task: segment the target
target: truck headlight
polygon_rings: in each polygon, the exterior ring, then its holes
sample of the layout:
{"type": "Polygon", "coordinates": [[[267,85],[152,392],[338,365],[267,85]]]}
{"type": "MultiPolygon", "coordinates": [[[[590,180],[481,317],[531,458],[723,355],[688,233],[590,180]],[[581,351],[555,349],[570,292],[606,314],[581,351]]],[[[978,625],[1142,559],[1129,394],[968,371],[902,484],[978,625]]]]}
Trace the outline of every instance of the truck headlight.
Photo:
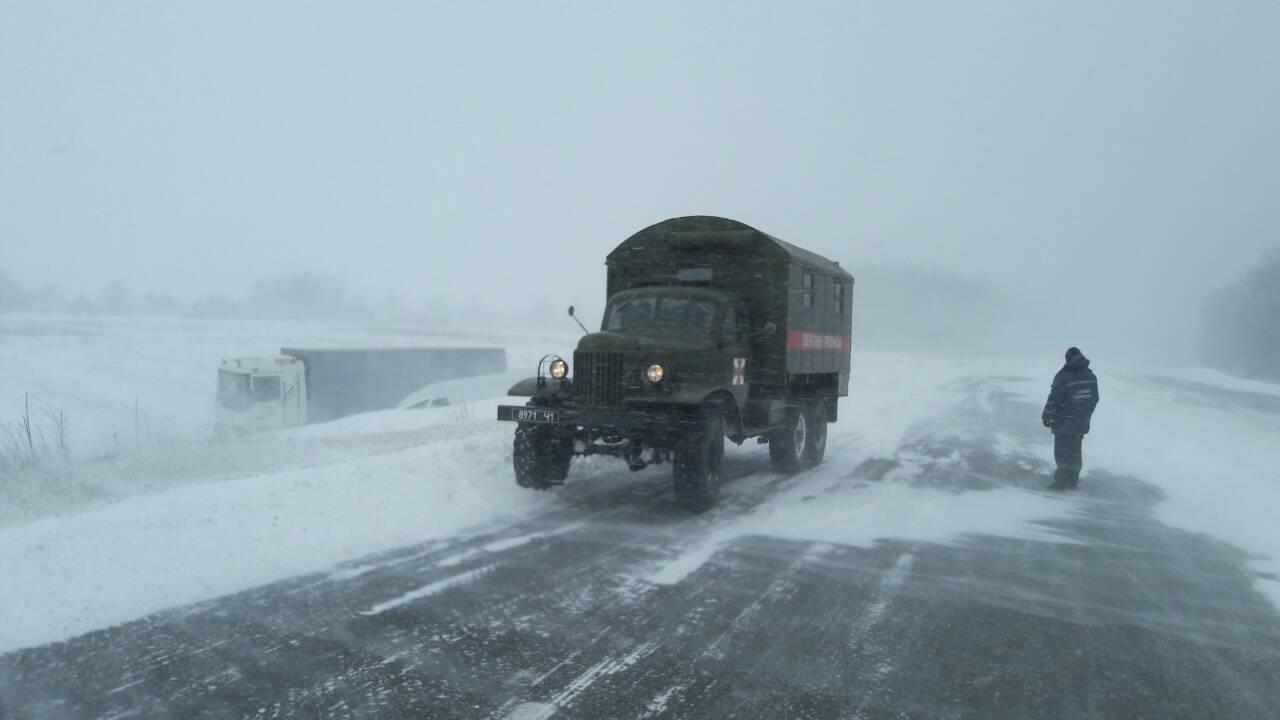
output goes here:
{"type": "Polygon", "coordinates": [[[664,378],[665,372],[663,367],[657,363],[649,365],[645,372],[645,376],[648,381],[655,384],[660,382],[664,378]]]}
{"type": "Polygon", "coordinates": [[[558,358],[550,362],[549,370],[551,377],[555,379],[561,379],[567,376],[569,368],[565,360],[558,358]]]}

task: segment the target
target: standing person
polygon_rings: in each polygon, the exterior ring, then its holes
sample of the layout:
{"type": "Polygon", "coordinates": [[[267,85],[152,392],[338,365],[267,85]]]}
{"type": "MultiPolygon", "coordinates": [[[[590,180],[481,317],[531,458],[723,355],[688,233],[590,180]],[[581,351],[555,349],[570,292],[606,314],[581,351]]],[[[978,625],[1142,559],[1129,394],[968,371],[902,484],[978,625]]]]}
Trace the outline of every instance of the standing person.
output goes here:
{"type": "Polygon", "coordinates": [[[1065,353],[1065,365],[1055,375],[1042,416],[1043,424],[1052,430],[1055,439],[1054,450],[1057,467],[1054,483],[1049,487],[1056,490],[1073,489],[1077,487],[1082,464],[1082,437],[1089,432],[1091,416],[1100,399],[1096,376],[1089,368],[1090,362],[1077,347],[1071,347],[1065,353]]]}

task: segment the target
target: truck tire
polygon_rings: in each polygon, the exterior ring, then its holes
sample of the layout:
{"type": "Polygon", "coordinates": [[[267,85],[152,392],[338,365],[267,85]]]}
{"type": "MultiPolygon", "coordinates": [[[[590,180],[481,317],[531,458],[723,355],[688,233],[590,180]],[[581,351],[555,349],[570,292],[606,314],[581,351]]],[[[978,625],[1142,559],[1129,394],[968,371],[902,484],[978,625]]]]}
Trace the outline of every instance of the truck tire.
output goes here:
{"type": "Polygon", "coordinates": [[[799,409],[789,411],[787,423],[783,427],[770,432],[768,442],[771,464],[777,469],[785,471],[794,471],[803,465],[809,432],[809,414],[799,409]]]}
{"type": "Polygon", "coordinates": [[[714,506],[721,482],[722,463],[724,451],[724,424],[723,415],[717,407],[708,406],[701,409],[698,427],[676,451],[673,466],[673,483],[677,499],[691,511],[702,512],[714,506]]]}
{"type": "Polygon", "coordinates": [[[824,458],[827,441],[827,430],[828,426],[824,402],[819,401],[806,409],[808,429],[802,455],[804,465],[811,467],[820,464],[824,458]]]}
{"type": "Polygon", "coordinates": [[[517,426],[513,446],[513,465],[517,486],[542,490],[564,483],[572,456],[572,438],[559,432],[557,428],[522,424],[517,426]]]}

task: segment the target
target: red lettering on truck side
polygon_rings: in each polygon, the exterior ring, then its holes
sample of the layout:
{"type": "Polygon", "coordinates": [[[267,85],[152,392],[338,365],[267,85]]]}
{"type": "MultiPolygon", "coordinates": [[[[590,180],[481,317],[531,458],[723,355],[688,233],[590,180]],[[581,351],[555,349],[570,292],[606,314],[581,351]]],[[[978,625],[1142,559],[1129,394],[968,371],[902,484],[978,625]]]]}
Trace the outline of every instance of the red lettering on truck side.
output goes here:
{"type": "Polygon", "coordinates": [[[834,335],[804,331],[793,331],[788,331],[788,349],[810,351],[848,351],[851,347],[850,336],[834,335]]]}

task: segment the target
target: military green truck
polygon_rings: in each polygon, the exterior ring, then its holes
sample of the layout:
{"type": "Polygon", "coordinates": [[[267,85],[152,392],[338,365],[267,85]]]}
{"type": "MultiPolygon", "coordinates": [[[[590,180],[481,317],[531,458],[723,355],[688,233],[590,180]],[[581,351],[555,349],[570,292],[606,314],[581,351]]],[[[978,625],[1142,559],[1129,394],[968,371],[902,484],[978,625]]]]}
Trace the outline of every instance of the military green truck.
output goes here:
{"type": "Polygon", "coordinates": [[[508,395],[529,398],[524,406],[500,405],[497,419],[516,422],[513,459],[517,484],[542,490],[564,482],[573,456],[608,455],[623,458],[633,471],[655,463],[672,462],[676,497],[696,511],[712,506],[718,493],[725,437],[738,445],[751,438],[768,445],[772,464],[785,472],[818,464],[824,457],[828,424],[838,420],[838,398],[848,395],[853,277],[837,263],[733,220],[706,215],[669,219],[636,232],[607,256],[607,303],[600,331],[582,336],[570,362],[550,355],[537,364],[536,375],[513,386],[508,395]]]}

